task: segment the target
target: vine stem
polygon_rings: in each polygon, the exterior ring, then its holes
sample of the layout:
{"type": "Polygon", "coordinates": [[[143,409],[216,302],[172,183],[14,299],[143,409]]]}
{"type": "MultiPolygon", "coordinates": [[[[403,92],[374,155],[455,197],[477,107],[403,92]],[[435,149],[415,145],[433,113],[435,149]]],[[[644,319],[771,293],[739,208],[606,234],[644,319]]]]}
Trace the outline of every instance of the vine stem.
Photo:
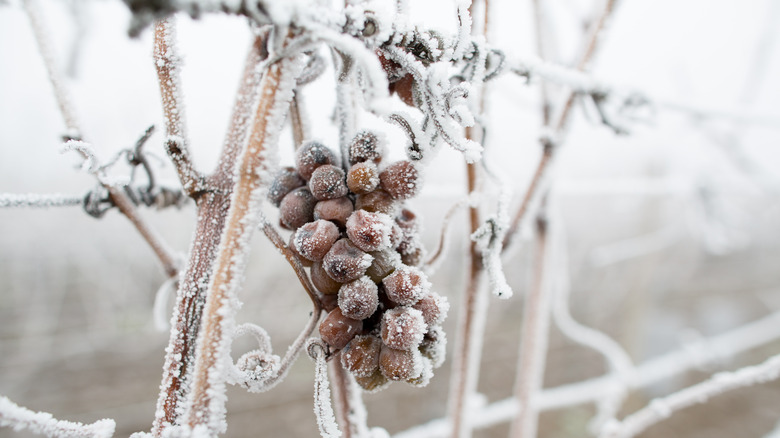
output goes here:
{"type": "Polygon", "coordinates": [[[233,317],[239,305],[237,294],[242,285],[243,275],[253,233],[260,218],[258,209],[262,199],[261,188],[267,172],[269,150],[278,139],[280,122],[286,113],[293,92],[295,71],[301,67],[299,59],[283,59],[268,67],[260,83],[260,101],[255,114],[253,128],[246,146],[240,154],[236,164],[235,183],[226,220],[213,270],[213,275],[208,290],[202,321],[202,330],[198,338],[198,344],[187,418],[188,426],[193,429],[206,429],[212,434],[220,433],[224,427],[225,401],[225,362],[229,360],[232,330],[234,325],[233,317]]]}
{"type": "Polygon", "coordinates": [[[179,284],[163,372],[152,435],[159,438],[168,426],[180,424],[191,381],[191,369],[195,361],[196,341],[200,331],[201,318],[206,297],[206,285],[211,277],[213,263],[216,257],[217,244],[225,226],[225,217],[230,205],[230,195],[232,191],[232,172],[237,154],[247,137],[251,120],[252,106],[256,103],[260,80],[256,67],[265,56],[262,36],[253,39],[245,61],[245,65],[233,108],[233,112],[216,171],[208,179],[209,186],[214,187],[214,191],[206,193],[197,199],[197,220],[188,258],[189,262],[179,284]]]}

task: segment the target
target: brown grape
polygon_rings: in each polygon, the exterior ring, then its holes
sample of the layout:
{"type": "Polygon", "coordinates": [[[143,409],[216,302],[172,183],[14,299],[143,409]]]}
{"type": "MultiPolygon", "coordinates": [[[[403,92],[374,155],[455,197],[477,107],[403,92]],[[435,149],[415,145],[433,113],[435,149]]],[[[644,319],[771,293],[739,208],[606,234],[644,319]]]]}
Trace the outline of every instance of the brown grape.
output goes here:
{"type": "Polygon", "coordinates": [[[382,373],[380,369],[377,369],[374,373],[369,376],[364,377],[362,376],[355,376],[355,380],[361,387],[364,391],[371,393],[377,392],[387,387],[390,382],[382,373]]]}
{"type": "Polygon", "coordinates": [[[362,327],[361,321],[349,318],[343,315],[338,307],[329,312],[320,324],[319,328],[320,338],[334,349],[340,349],[347,345],[348,342],[358,334],[362,327]]]}
{"type": "Polygon", "coordinates": [[[326,164],[334,164],[336,161],[333,152],[327,147],[316,141],[308,141],[300,146],[296,153],[296,166],[299,174],[306,180],[310,179],[315,169],[320,166],[326,164]]]}
{"type": "Polygon", "coordinates": [[[282,200],[280,204],[280,221],[282,225],[289,229],[295,229],[313,220],[313,212],[317,201],[311,193],[308,188],[300,187],[287,194],[282,200]]]}
{"type": "Polygon", "coordinates": [[[334,223],[341,229],[345,228],[347,219],[352,213],[354,209],[352,202],[347,196],[338,198],[320,201],[316,204],[314,211],[314,219],[321,219],[328,220],[334,223]]]}
{"type": "Polygon", "coordinates": [[[297,229],[295,236],[295,247],[302,256],[312,261],[321,261],[339,237],[339,231],[334,223],[324,220],[317,220],[305,224],[297,229]]]}
{"type": "Polygon", "coordinates": [[[302,256],[297,250],[295,243],[295,233],[291,233],[288,244],[288,248],[295,254],[303,266],[308,267],[312,266],[312,261],[302,256]]]}
{"type": "Polygon", "coordinates": [[[342,238],[335,243],[324,257],[323,262],[323,267],[325,271],[333,280],[344,283],[359,278],[364,275],[366,271],[373,261],[373,257],[359,249],[348,238],[342,238]]]}
{"type": "Polygon", "coordinates": [[[420,353],[416,349],[412,350],[403,350],[392,348],[383,344],[380,354],[379,365],[381,371],[384,376],[391,380],[405,380],[413,378],[419,375],[421,371],[422,362],[420,353]]]}
{"type": "Polygon", "coordinates": [[[378,304],[378,290],[376,284],[369,278],[364,276],[358,279],[342,285],[338,293],[338,303],[343,315],[353,319],[362,320],[369,317],[376,311],[378,304]]]}
{"type": "Polygon", "coordinates": [[[370,252],[374,259],[371,266],[367,269],[366,274],[370,279],[376,283],[379,283],[392,272],[395,268],[401,264],[401,258],[398,253],[390,249],[386,248],[378,251],[370,252]]]}
{"type": "Polygon", "coordinates": [[[361,162],[353,165],[347,174],[347,185],[350,191],[356,194],[363,194],[368,193],[376,189],[379,184],[379,175],[376,166],[373,162],[361,162]]]}
{"type": "Polygon", "coordinates": [[[346,232],[353,244],[362,250],[368,252],[390,247],[390,237],[392,230],[392,222],[388,216],[380,213],[374,213],[363,210],[356,210],[347,220],[346,232]]]}
{"type": "Polygon", "coordinates": [[[431,326],[428,330],[419,346],[419,350],[421,354],[431,360],[433,367],[437,368],[442,365],[445,359],[447,339],[444,330],[439,326],[431,326]]]}
{"type": "Polygon", "coordinates": [[[386,289],[387,296],[393,301],[402,305],[413,305],[429,292],[430,288],[430,284],[425,274],[418,268],[402,265],[384,279],[383,283],[386,289]]]}
{"type": "Polygon", "coordinates": [[[340,353],[341,363],[343,367],[351,372],[356,377],[368,377],[374,374],[378,370],[379,364],[379,358],[381,350],[381,341],[378,337],[371,335],[359,335],[350,341],[340,353]]]}
{"type": "Polygon", "coordinates": [[[425,296],[412,306],[414,308],[420,310],[426,323],[429,327],[442,324],[446,317],[450,307],[448,299],[435,292],[431,291],[428,295],[425,296]]]}
{"type": "Polygon", "coordinates": [[[396,307],[396,308],[386,311],[382,319],[381,328],[381,336],[384,344],[390,347],[403,350],[412,349],[418,346],[423,339],[427,329],[422,315],[419,310],[407,307],[396,307]]]}
{"type": "Polygon", "coordinates": [[[380,174],[380,182],[381,188],[387,192],[394,198],[400,200],[404,200],[416,196],[419,192],[421,182],[419,173],[413,162],[406,160],[402,160],[394,163],[383,170],[380,174]]]}
{"type": "Polygon", "coordinates": [[[308,186],[314,197],[320,200],[325,200],[339,198],[348,195],[348,189],[345,180],[345,173],[341,168],[330,164],[326,164],[318,167],[314,170],[309,181],[308,186]]]}
{"type": "Polygon", "coordinates": [[[357,210],[361,209],[370,212],[383,213],[391,216],[394,215],[398,205],[391,195],[383,190],[375,190],[375,191],[357,196],[355,204],[355,209],[357,210]]]}
{"type": "Polygon", "coordinates": [[[326,295],[337,295],[342,283],[335,281],[326,273],[321,262],[314,262],[311,267],[310,273],[311,275],[311,280],[315,287],[322,293],[326,295]]]}
{"type": "Polygon", "coordinates": [[[294,167],[283,167],[277,174],[269,187],[268,196],[269,201],[278,208],[282,200],[288,193],[297,188],[305,185],[307,183],[299,176],[294,167]]]}
{"type": "Polygon", "coordinates": [[[369,131],[360,131],[353,139],[349,145],[349,150],[350,164],[352,164],[369,161],[376,163],[381,161],[383,153],[383,147],[376,134],[369,131]]]}

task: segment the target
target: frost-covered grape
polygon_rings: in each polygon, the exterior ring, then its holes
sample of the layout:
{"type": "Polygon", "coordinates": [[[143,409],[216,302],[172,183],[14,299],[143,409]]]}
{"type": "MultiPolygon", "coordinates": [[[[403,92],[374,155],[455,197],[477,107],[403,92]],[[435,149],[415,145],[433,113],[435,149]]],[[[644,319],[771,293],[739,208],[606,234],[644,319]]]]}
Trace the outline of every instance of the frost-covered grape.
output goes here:
{"type": "Polygon", "coordinates": [[[296,166],[299,174],[306,180],[310,179],[315,169],[320,166],[326,164],[332,164],[336,162],[333,152],[327,147],[316,141],[309,141],[302,144],[296,153],[296,166]]]}
{"type": "Polygon", "coordinates": [[[379,175],[378,170],[373,162],[361,162],[353,165],[347,174],[347,185],[350,191],[356,194],[363,194],[368,193],[376,189],[379,184],[379,175]]]}
{"type": "Polygon", "coordinates": [[[405,350],[412,349],[418,346],[422,341],[427,329],[422,313],[419,310],[407,307],[397,307],[385,312],[381,324],[381,336],[385,345],[396,349],[405,350]]]}
{"type": "Polygon", "coordinates": [[[392,221],[389,216],[379,213],[374,213],[363,210],[357,210],[347,219],[346,230],[347,234],[352,242],[359,248],[364,251],[368,252],[390,247],[390,237],[392,230],[392,221]]]}
{"type": "Polygon", "coordinates": [[[422,298],[416,303],[412,307],[421,311],[426,324],[429,326],[440,325],[445,320],[450,307],[448,299],[435,292],[431,291],[430,293],[422,298]]]}
{"type": "Polygon", "coordinates": [[[323,260],[323,267],[326,273],[334,280],[343,283],[354,280],[363,276],[373,260],[372,256],[359,249],[348,238],[342,238],[336,242],[325,256],[323,260]]]}
{"type": "Polygon", "coordinates": [[[295,233],[291,233],[289,241],[288,248],[296,255],[303,266],[308,267],[312,266],[312,261],[302,256],[297,250],[295,243],[295,233]]]}
{"type": "Polygon", "coordinates": [[[369,161],[371,162],[378,163],[381,161],[383,153],[383,146],[376,134],[369,131],[360,131],[353,139],[349,145],[349,150],[350,164],[352,164],[369,161]]]}
{"type": "Polygon", "coordinates": [[[419,375],[422,370],[422,357],[417,349],[411,350],[404,350],[392,348],[383,344],[380,354],[380,369],[383,375],[389,379],[397,381],[410,379],[419,375]]]}
{"type": "Polygon", "coordinates": [[[357,210],[361,209],[370,212],[382,213],[390,215],[394,215],[398,205],[395,199],[390,194],[383,190],[375,190],[375,191],[357,196],[355,204],[355,209],[357,210]]]}
{"type": "Polygon", "coordinates": [[[316,204],[314,211],[314,218],[328,220],[334,223],[341,229],[345,228],[347,219],[352,213],[354,209],[352,201],[347,196],[338,198],[320,201],[316,204]]]}
{"type": "Polygon", "coordinates": [[[401,264],[401,258],[398,253],[388,248],[386,248],[378,251],[370,252],[374,259],[370,267],[367,269],[366,274],[370,279],[376,283],[380,282],[394,270],[398,266],[401,264]]]}
{"type": "Polygon", "coordinates": [[[398,248],[399,253],[401,253],[402,261],[405,264],[409,266],[420,266],[423,262],[425,255],[425,251],[422,247],[419,241],[414,241],[411,245],[407,245],[402,248],[398,248]]]}
{"type": "Polygon", "coordinates": [[[413,163],[407,160],[394,162],[380,173],[380,182],[381,188],[390,194],[393,198],[401,200],[408,199],[416,196],[419,192],[421,182],[419,172],[413,163]]]}
{"type": "Polygon", "coordinates": [[[371,316],[376,310],[378,306],[378,289],[376,285],[370,278],[364,276],[358,279],[342,285],[338,293],[338,303],[343,315],[353,319],[362,320],[371,316]]]}
{"type": "Polygon", "coordinates": [[[405,381],[415,387],[424,387],[428,385],[433,376],[433,365],[431,360],[421,355],[421,359],[420,374],[405,381]]]}
{"type": "Polygon", "coordinates": [[[321,262],[314,262],[311,267],[310,275],[313,285],[322,293],[326,295],[332,295],[336,296],[343,283],[333,280],[325,271],[321,262]]]}
{"type": "Polygon", "coordinates": [[[419,346],[419,350],[422,355],[431,360],[433,367],[437,368],[441,366],[445,360],[447,339],[446,334],[440,326],[431,326],[423,338],[423,339],[419,346]]]}
{"type": "Polygon", "coordinates": [[[289,229],[295,229],[313,220],[313,216],[314,208],[317,202],[316,198],[312,195],[308,188],[300,187],[290,192],[282,199],[279,210],[280,212],[280,221],[282,225],[289,229]]]}
{"type": "Polygon", "coordinates": [[[417,230],[418,226],[418,219],[416,214],[410,210],[404,207],[395,219],[396,223],[404,230],[417,230]]]}
{"type": "Polygon", "coordinates": [[[339,238],[340,234],[338,228],[332,222],[324,220],[317,220],[304,224],[296,230],[294,240],[295,246],[299,253],[304,257],[312,261],[319,261],[323,259],[325,255],[339,238]]]}
{"type": "Polygon", "coordinates": [[[402,265],[391,274],[386,277],[383,281],[387,295],[392,301],[402,305],[413,305],[428,293],[430,289],[430,283],[424,273],[418,268],[402,265]]]}
{"type": "Polygon", "coordinates": [[[379,358],[382,344],[380,339],[373,335],[359,335],[350,341],[340,354],[341,363],[343,367],[351,372],[356,377],[368,377],[374,374],[378,370],[379,364],[379,358]]]}
{"type": "Polygon", "coordinates": [[[288,193],[297,188],[305,185],[306,183],[293,167],[283,167],[277,174],[271,184],[268,193],[268,199],[274,206],[279,207],[282,200],[288,193]]]}
{"type": "Polygon", "coordinates": [[[377,392],[385,388],[389,385],[390,381],[382,374],[381,370],[377,369],[374,373],[369,376],[365,377],[359,376],[355,376],[355,380],[361,387],[364,391],[371,393],[377,392]]]}
{"type": "Polygon", "coordinates": [[[314,170],[308,184],[310,190],[315,197],[319,200],[325,200],[339,198],[348,195],[348,189],[345,180],[345,173],[341,168],[330,164],[326,164],[318,167],[314,170]]]}
{"type": "Polygon", "coordinates": [[[319,328],[320,338],[334,349],[340,349],[347,345],[348,342],[357,335],[362,328],[362,321],[349,318],[343,315],[339,307],[336,308],[329,312],[320,324],[319,328]]]}

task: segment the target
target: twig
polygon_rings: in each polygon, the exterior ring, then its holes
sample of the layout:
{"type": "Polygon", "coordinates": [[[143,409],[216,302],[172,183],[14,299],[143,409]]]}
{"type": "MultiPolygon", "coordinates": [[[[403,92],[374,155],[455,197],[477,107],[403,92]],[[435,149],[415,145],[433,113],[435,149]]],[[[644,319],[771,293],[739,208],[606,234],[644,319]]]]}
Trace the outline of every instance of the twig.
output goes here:
{"type": "Polygon", "coordinates": [[[67,207],[74,206],[81,206],[84,201],[84,196],[60,194],[22,194],[0,193],[0,208],[28,207],[33,208],[67,207]]]}
{"type": "Polygon", "coordinates": [[[278,130],[282,123],[292,96],[295,77],[302,66],[299,59],[283,59],[269,66],[260,84],[260,95],[264,96],[257,108],[250,137],[236,164],[235,184],[225,226],[218,249],[203,315],[202,330],[198,337],[198,346],[187,418],[189,428],[215,434],[224,430],[225,400],[225,376],[223,368],[230,351],[230,333],[234,324],[233,318],[238,306],[237,294],[241,286],[243,273],[250,247],[249,242],[258,220],[258,208],[261,201],[262,175],[267,172],[267,153],[278,141],[278,130]]]}
{"type": "Polygon", "coordinates": [[[341,365],[340,360],[331,360],[329,366],[331,378],[333,382],[334,396],[336,408],[336,418],[344,438],[358,437],[355,430],[356,426],[352,424],[350,415],[351,405],[348,377],[346,372],[341,365]]]}
{"type": "Polygon", "coordinates": [[[290,120],[292,129],[294,148],[298,147],[311,135],[308,131],[308,125],[305,119],[306,115],[305,115],[303,95],[298,91],[296,91],[292,100],[291,100],[289,112],[290,112],[290,120]]]}
{"type": "Polygon", "coordinates": [[[467,200],[461,200],[452,205],[445,215],[441,222],[439,241],[436,249],[432,255],[428,259],[425,263],[425,272],[431,272],[441,264],[441,257],[445,254],[447,245],[447,235],[449,230],[449,226],[454,215],[463,207],[467,204],[467,200]]]}
{"type": "Polygon", "coordinates": [[[27,429],[34,433],[51,437],[72,438],[108,438],[113,436],[116,425],[114,420],[108,419],[103,419],[91,424],[86,424],[55,419],[51,414],[43,412],[36,412],[17,405],[4,396],[0,396],[0,427],[10,427],[17,432],[27,429]]]}
{"type": "MultiPolygon", "coordinates": [[[[699,369],[718,363],[745,352],[776,341],[780,338],[780,312],[777,312],[719,335],[698,341],[696,345],[688,345],[650,360],[636,367],[630,380],[626,383],[629,390],[648,387],[667,380],[693,369],[699,369]]],[[[539,411],[555,410],[597,401],[602,396],[605,389],[613,386],[618,378],[613,372],[602,376],[547,389],[540,392],[536,402],[539,411]]],[[[514,396],[493,403],[481,408],[475,412],[473,426],[477,428],[483,428],[511,420],[516,415],[518,407],[514,396]]],[[[449,423],[447,418],[440,418],[397,434],[394,438],[448,437],[449,423]]]]}
{"type": "Polygon", "coordinates": [[[651,426],[666,419],[676,412],[687,407],[708,402],[710,398],[733,390],[771,381],[780,378],[780,355],[776,355],[757,365],[742,368],[733,372],[727,372],[717,373],[707,380],[664,397],[653,400],[645,407],[627,417],[621,422],[606,426],[600,437],[605,438],[630,438],[639,434],[651,426]]]}
{"type": "Polygon", "coordinates": [[[326,358],[327,360],[327,346],[320,340],[311,338],[307,344],[308,355],[315,361],[314,396],[314,410],[320,434],[324,438],[339,438],[342,434],[337,425],[331,401],[326,358]]]}
{"type": "Polygon", "coordinates": [[[542,386],[549,334],[550,318],[551,286],[550,269],[552,252],[549,247],[548,229],[549,225],[546,217],[538,216],[536,222],[537,245],[534,264],[533,283],[525,299],[523,317],[515,393],[518,410],[511,424],[509,436],[517,438],[535,438],[538,426],[538,408],[534,402],[542,386]]]}
{"type": "Polygon", "coordinates": [[[66,140],[71,139],[82,139],[82,133],[73,105],[62,75],[62,71],[57,65],[50,43],[50,36],[46,30],[50,28],[44,23],[41,14],[41,10],[37,0],[24,0],[23,4],[31,25],[40,54],[44,62],[48,77],[53,89],[55,97],[67,129],[65,136],[66,140]]]}
{"type": "Polygon", "coordinates": [[[204,177],[194,168],[189,149],[184,117],[184,109],[179,72],[180,61],[175,42],[176,32],[174,24],[171,18],[157,21],[155,25],[154,38],[154,58],[162,100],[162,106],[166,124],[166,132],[165,149],[174,165],[185,192],[191,197],[195,197],[204,190],[204,177]]]}

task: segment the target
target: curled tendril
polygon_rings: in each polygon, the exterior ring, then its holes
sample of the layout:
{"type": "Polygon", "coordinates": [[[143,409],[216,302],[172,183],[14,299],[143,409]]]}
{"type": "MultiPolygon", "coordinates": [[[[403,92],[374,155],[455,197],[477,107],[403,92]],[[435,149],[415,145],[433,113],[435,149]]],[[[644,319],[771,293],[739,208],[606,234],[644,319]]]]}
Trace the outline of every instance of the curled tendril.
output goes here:
{"type": "Polygon", "coordinates": [[[326,360],[331,356],[330,349],[328,345],[320,339],[312,337],[307,340],[306,347],[307,354],[314,360],[323,355],[326,360]]]}
{"type": "Polygon", "coordinates": [[[266,386],[266,382],[277,375],[281,365],[281,360],[279,356],[272,354],[271,339],[267,332],[262,327],[248,322],[237,327],[233,339],[246,334],[252,335],[258,343],[259,348],[248,352],[241,356],[235,363],[233,373],[233,382],[251,391],[256,392],[262,391],[266,386]]]}

